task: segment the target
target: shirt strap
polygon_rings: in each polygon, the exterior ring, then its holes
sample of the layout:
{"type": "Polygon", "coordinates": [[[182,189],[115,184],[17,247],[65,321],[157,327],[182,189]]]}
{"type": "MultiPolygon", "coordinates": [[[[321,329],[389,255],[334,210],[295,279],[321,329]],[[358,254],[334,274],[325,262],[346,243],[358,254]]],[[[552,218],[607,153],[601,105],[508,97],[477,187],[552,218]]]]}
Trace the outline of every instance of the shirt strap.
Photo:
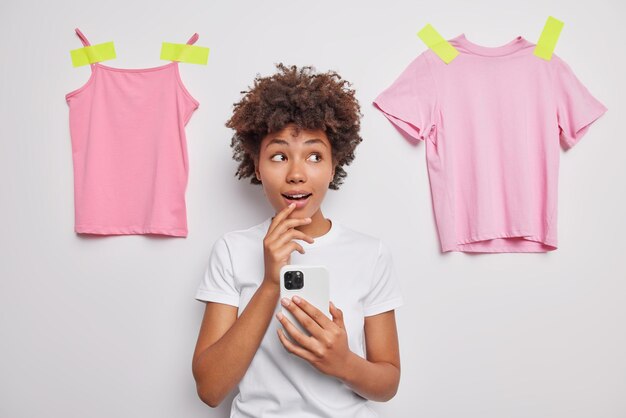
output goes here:
{"type": "Polygon", "coordinates": [[[187,44],[192,45],[199,39],[199,35],[196,33],[194,33],[191,38],[187,41],[187,44]]]}
{"type": "Polygon", "coordinates": [[[90,43],[85,36],[80,30],[79,28],[75,28],[75,31],[78,36],[83,44],[84,46],[88,46],[92,45],[90,43]]]}

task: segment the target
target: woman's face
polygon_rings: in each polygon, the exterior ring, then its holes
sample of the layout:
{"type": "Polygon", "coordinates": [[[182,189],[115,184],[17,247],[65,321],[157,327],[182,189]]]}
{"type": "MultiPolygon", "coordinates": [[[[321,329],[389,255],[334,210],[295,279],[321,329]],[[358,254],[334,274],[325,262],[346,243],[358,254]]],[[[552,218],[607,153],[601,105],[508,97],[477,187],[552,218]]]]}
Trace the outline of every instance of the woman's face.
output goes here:
{"type": "Polygon", "coordinates": [[[295,125],[290,124],[280,131],[266,135],[261,142],[258,159],[255,165],[256,176],[262,183],[265,194],[273,208],[278,212],[293,202],[296,206],[289,218],[314,217],[318,211],[335,173],[330,142],[324,131],[300,129],[296,135],[295,125]]]}

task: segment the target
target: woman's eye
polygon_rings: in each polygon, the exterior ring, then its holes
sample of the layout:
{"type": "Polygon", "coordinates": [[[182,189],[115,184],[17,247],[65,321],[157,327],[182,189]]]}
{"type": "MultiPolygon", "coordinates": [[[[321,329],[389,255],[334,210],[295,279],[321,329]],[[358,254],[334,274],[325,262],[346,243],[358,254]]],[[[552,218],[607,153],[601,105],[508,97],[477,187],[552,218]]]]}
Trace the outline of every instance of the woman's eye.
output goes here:
{"type": "Polygon", "coordinates": [[[315,161],[317,162],[321,161],[321,155],[319,154],[312,154],[311,157],[316,157],[317,160],[315,161]]]}
{"type": "Polygon", "coordinates": [[[280,158],[284,158],[284,155],[282,154],[276,154],[271,157],[272,162],[273,161],[283,161],[280,158]],[[278,158],[280,159],[276,159],[276,157],[280,157],[278,158]]]}

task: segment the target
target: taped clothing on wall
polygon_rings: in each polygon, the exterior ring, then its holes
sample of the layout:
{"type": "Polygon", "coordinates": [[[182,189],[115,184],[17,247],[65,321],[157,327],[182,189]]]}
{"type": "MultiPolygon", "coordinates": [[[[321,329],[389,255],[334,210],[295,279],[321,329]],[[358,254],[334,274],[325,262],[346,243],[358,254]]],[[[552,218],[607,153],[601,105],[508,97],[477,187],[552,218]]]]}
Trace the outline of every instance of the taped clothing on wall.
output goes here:
{"type": "Polygon", "coordinates": [[[426,140],[426,156],[434,210],[442,251],[489,252],[545,252],[557,249],[557,192],[560,151],[559,142],[566,148],[572,147],[583,137],[590,125],[608,109],[593,97],[564,61],[554,54],[549,62],[533,55],[534,44],[519,36],[504,46],[486,47],[472,43],[462,34],[448,41],[461,53],[447,65],[429,49],[415,58],[396,80],[373,101],[391,122],[412,139],[426,140]]]}
{"type": "MultiPolygon", "coordinates": [[[[185,88],[180,77],[178,62],[174,61],[163,66],[141,69],[125,69],[109,67],[96,62],[91,64],[91,76],[84,86],[67,94],[74,173],[75,231],[81,233],[109,235],[130,234],[158,234],[171,236],[186,237],[188,232],[187,225],[185,195],[188,176],[188,159],[184,127],[199,104],[185,88]]],[[[90,44],[80,30],[75,31],[85,46],[90,44]]],[[[188,44],[198,39],[198,34],[193,35],[188,44]]]]}

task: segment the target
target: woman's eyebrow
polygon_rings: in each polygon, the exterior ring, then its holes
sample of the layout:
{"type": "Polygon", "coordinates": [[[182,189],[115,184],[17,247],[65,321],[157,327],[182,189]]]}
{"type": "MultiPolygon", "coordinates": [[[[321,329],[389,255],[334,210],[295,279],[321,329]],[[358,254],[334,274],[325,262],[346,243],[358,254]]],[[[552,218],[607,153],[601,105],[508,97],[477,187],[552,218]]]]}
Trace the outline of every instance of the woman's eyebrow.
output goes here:
{"type": "MultiPolygon", "coordinates": [[[[285,145],[289,146],[288,142],[282,139],[276,138],[275,138],[268,142],[266,146],[266,148],[270,146],[272,144],[285,145]]],[[[304,142],[305,145],[307,145],[319,143],[326,147],[327,147],[326,143],[325,143],[320,139],[314,138],[316,139],[310,139],[304,142]]]]}
{"type": "Polygon", "coordinates": [[[312,139],[305,141],[305,145],[308,144],[314,144],[319,143],[326,147],[327,147],[326,143],[325,143],[320,139],[315,138],[317,139],[312,139]]]}

